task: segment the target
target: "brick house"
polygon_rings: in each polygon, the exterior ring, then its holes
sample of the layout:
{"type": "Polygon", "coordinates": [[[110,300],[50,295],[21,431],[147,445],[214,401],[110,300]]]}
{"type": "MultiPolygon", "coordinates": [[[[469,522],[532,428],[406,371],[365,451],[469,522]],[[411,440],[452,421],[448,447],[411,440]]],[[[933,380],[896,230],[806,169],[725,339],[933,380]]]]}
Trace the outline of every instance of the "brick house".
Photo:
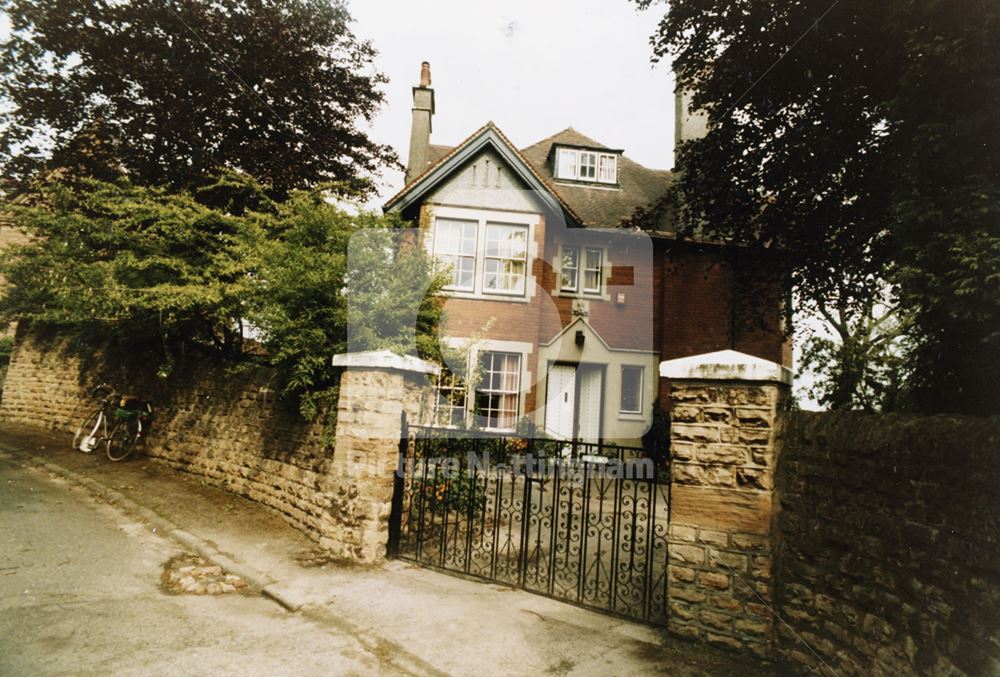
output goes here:
{"type": "MultiPolygon", "coordinates": [[[[460,361],[439,382],[435,419],[438,424],[474,423],[488,430],[512,431],[524,417],[554,437],[635,442],[647,428],[661,387],[657,370],[660,361],[729,348],[784,364],[790,363],[790,348],[781,333],[784,294],[773,281],[749,293],[736,293],[741,277],[738,252],[724,245],[678,239],[665,218],[642,230],[631,225],[634,215],[658,202],[672,181],[672,171],[644,168],[623,153],[569,128],[519,150],[491,121],[454,147],[429,143],[435,106],[428,64],[423,65],[420,85],[413,88],[413,118],[405,186],[383,206],[420,226],[423,243],[448,276],[443,334],[460,361]]],[[[682,139],[690,116],[678,116],[677,135],[682,139]]]]}

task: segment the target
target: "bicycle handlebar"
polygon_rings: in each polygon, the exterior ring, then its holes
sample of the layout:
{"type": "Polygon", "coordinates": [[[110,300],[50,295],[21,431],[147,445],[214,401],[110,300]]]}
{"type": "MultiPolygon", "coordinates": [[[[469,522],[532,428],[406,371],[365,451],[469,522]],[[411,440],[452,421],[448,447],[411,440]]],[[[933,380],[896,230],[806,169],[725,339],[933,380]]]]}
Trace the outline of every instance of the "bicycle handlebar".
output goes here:
{"type": "Polygon", "coordinates": [[[97,385],[92,391],[92,395],[96,398],[103,399],[115,395],[115,389],[111,385],[104,383],[97,385]]]}

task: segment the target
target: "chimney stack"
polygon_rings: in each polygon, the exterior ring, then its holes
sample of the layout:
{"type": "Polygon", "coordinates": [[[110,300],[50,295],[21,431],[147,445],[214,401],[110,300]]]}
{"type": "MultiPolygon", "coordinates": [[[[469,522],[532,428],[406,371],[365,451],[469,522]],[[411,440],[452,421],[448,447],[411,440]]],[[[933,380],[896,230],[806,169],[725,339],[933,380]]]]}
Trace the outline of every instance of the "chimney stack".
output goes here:
{"type": "Polygon", "coordinates": [[[405,183],[409,184],[412,180],[424,172],[427,167],[429,154],[430,136],[432,129],[432,117],[434,113],[434,92],[431,88],[431,79],[430,64],[426,61],[421,64],[420,82],[419,86],[413,87],[413,99],[411,133],[408,160],[405,177],[405,183]]]}
{"type": "Polygon", "coordinates": [[[683,142],[703,137],[707,134],[708,126],[708,117],[706,111],[693,109],[691,103],[693,92],[678,85],[675,91],[675,154],[674,161],[677,168],[677,151],[683,142]]]}

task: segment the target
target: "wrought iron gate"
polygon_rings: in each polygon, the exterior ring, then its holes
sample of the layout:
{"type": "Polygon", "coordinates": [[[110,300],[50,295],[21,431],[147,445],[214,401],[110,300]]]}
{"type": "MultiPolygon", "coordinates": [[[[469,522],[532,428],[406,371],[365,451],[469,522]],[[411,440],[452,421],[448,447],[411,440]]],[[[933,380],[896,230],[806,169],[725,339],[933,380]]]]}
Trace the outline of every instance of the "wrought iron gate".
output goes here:
{"type": "Polygon", "coordinates": [[[613,445],[515,438],[404,424],[390,527],[390,555],[430,567],[511,585],[569,602],[653,624],[666,624],[669,494],[669,467],[645,457],[643,450],[613,445]]]}

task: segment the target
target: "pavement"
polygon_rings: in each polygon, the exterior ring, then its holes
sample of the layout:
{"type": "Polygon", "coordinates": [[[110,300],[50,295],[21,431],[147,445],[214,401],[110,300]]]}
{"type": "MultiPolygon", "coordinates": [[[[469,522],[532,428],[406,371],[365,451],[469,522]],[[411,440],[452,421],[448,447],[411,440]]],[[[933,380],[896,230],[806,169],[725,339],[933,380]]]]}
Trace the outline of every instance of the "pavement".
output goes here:
{"type": "Polygon", "coordinates": [[[100,501],[63,479],[22,467],[9,457],[0,458],[0,675],[125,675],[138,674],[205,675],[212,674],[269,675],[288,673],[290,664],[298,674],[394,674],[395,668],[365,648],[355,637],[331,631],[256,594],[210,596],[172,594],[160,583],[164,561],[175,561],[185,548],[171,539],[164,539],[111,504],[100,501]]]}
{"type": "MultiPolygon", "coordinates": [[[[310,540],[285,522],[277,512],[140,454],[121,463],[71,450],[69,436],[31,428],[0,426],[0,465],[15,466],[52,491],[68,495],[60,509],[67,520],[96,508],[82,506],[87,501],[110,513],[93,513],[77,538],[103,520],[129,524],[116,530],[142,545],[143,556],[106,564],[113,570],[129,572],[127,580],[152,585],[170,559],[191,552],[247,582],[259,595],[198,596],[198,622],[207,623],[214,612],[230,638],[214,647],[226,658],[170,666],[171,674],[249,674],[258,672],[308,674],[512,675],[763,675],[777,672],[772,665],[666,636],[665,630],[637,624],[508,587],[459,578],[395,560],[372,568],[332,560],[310,540]],[[243,636],[232,618],[263,613],[236,608],[242,604],[270,604],[271,610],[243,636]]],[[[16,565],[7,565],[0,554],[0,567],[32,564],[30,519],[17,537],[5,532],[4,552],[18,552],[16,565]]],[[[25,655],[15,665],[33,674],[51,674],[65,671],[25,655]]],[[[0,598],[0,610],[20,608],[12,600],[0,598]]],[[[153,663],[148,672],[166,671],[166,663],[153,663]]],[[[110,665],[95,672],[130,672],[110,665]]],[[[170,594],[162,586],[150,596],[170,594]]],[[[0,596],[4,595],[4,578],[0,577],[0,596]]],[[[0,657],[0,674],[8,673],[0,657]]]]}

